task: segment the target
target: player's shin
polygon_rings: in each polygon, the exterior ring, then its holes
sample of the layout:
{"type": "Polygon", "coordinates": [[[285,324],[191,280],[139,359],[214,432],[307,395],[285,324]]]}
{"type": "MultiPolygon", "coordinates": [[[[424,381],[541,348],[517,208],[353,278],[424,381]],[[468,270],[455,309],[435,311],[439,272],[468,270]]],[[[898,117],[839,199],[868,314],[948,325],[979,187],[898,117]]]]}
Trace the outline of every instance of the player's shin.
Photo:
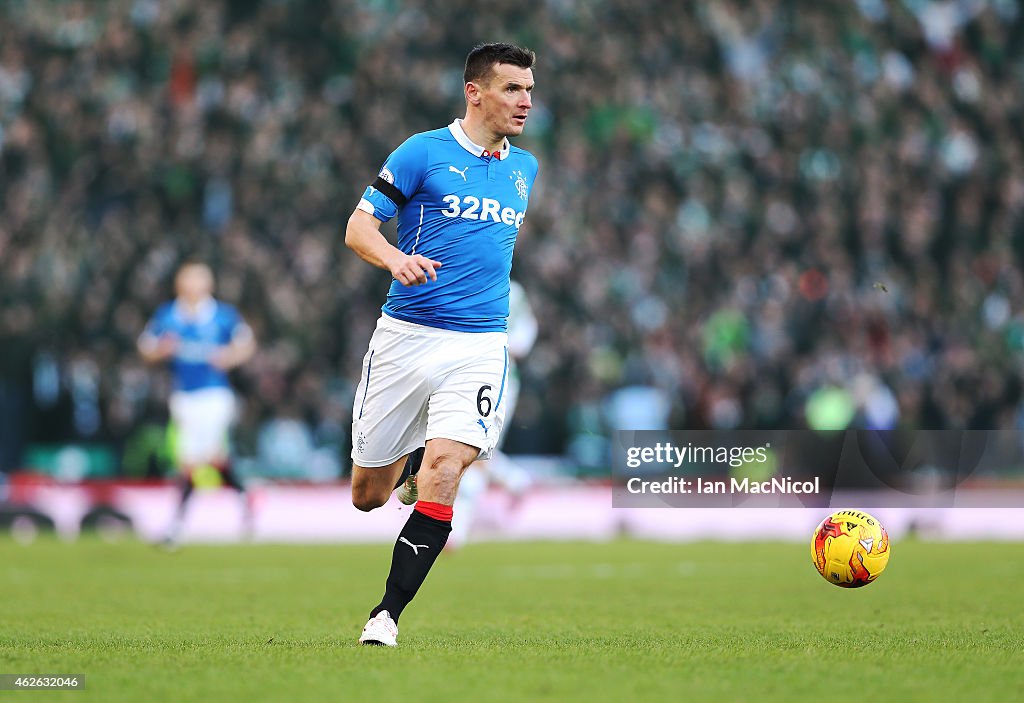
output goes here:
{"type": "Polygon", "coordinates": [[[184,523],[187,508],[194,491],[194,484],[192,478],[192,472],[189,470],[184,472],[183,476],[179,479],[179,487],[180,489],[179,500],[176,510],[167,534],[164,539],[168,542],[175,542],[179,539],[184,523]]]}
{"type": "Polygon", "coordinates": [[[380,604],[371,611],[371,618],[383,610],[387,610],[396,623],[404,609],[413,598],[425,579],[434,562],[446,543],[451,530],[452,507],[443,504],[419,501],[401,532],[394,548],[391,567],[386,583],[385,594],[380,604]]]}

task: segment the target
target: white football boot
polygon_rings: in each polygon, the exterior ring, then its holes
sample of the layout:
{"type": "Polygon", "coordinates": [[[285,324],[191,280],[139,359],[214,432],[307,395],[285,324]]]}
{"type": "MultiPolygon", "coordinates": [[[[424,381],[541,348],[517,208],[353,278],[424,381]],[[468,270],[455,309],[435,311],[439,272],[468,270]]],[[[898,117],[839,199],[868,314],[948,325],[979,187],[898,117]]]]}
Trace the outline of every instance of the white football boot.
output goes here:
{"type": "Polygon", "coordinates": [[[398,488],[396,495],[401,503],[408,505],[412,505],[416,503],[418,499],[417,474],[410,475],[403,485],[398,488]]]}
{"type": "Polygon", "coordinates": [[[360,645],[367,645],[393,647],[397,647],[397,641],[398,629],[397,625],[386,610],[380,612],[367,622],[358,641],[360,645]]]}
{"type": "Polygon", "coordinates": [[[418,491],[416,475],[420,468],[425,454],[425,447],[421,447],[409,454],[404,468],[409,471],[409,475],[405,482],[398,488],[396,494],[401,503],[408,505],[413,505],[418,500],[418,491]]]}

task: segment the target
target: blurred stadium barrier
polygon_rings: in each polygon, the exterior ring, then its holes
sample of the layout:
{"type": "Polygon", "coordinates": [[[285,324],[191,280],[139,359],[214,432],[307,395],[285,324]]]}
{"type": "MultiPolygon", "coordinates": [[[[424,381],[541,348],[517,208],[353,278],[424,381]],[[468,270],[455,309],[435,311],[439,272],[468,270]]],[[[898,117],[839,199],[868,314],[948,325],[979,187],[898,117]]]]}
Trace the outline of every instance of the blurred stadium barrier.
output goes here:
{"type": "MultiPolygon", "coordinates": [[[[671,541],[712,540],[775,540],[798,541],[808,539],[814,526],[829,512],[829,508],[769,508],[625,509],[612,507],[612,487],[599,483],[540,486],[515,499],[502,490],[488,490],[480,504],[471,536],[473,541],[568,540],[605,541],[623,537],[671,541]]],[[[85,529],[107,534],[132,535],[154,542],[163,537],[178,499],[175,488],[158,483],[107,481],[71,485],[16,477],[7,492],[8,501],[0,503],[0,530],[11,525],[10,514],[38,516],[41,530],[49,520],[60,537],[74,539],[85,529]]],[[[390,542],[407,518],[409,508],[393,501],[382,509],[367,514],[353,510],[348,484],[324,486],[270,484],[256,488],[256,520],[252,540],[260,542],[390,542]]],[[[1024,539],[1024,527],[1017,508],[970,508],[973,499],[991,507],[992,496],[965,494],[955,506],[873,509],[895,540],[912,536],[941,540],[1024,539]]],[[[196,494],[182,538],[186,541],[217,543],[240,541],[241,504],[230,491],[204,490],[196,494]]],[[[834,496],[832,507],[870,506],[870,495],[847,493],[834,496]]],[[[1003,500],[1024,503],[1024,489],[998,492],[1003,500]]]]}

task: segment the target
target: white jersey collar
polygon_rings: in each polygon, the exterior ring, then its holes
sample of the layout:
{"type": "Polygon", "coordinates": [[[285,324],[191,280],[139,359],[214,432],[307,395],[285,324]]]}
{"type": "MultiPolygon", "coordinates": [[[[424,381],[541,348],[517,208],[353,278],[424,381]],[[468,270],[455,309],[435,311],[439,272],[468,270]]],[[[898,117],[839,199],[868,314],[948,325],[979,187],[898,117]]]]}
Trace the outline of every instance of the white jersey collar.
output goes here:
{"type": "Polygon", "coordinates": [[[176,316],[185,321],[201,324],[206,324],[213,320],[216,314],[217,308],[216,300],[212,297],[208,297],[196,305],[195,314],[190,316],[187,308],[183,301],[179,299],[175,299],[174,304],[174,311],[176,316]]]}
{"type": "Polygon", "coordinates": [[[453,136],[460,145],[468,151],[478,157],[495,155],[501,160],[507,159],[510,149],[510,144],[507,138],[504,138],[501,150],[493,153],[489,152],[483,147],[477,144],[470,139],[462,127],[462,120],[457,118],[449,125],[449,129],[453,136]]]}

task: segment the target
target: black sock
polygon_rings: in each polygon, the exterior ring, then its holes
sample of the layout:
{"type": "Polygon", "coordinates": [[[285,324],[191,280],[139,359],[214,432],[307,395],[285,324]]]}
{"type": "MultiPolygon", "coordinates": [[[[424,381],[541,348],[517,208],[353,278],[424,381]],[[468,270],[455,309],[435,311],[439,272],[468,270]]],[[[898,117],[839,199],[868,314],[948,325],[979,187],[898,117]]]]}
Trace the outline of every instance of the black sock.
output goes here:
{"type": "Polygon", "coordinates": [[[167,534],[165,539],[173,541],[176,541],[182,529],[187,506],[194,490],[191,474],[185,476],[181,479],[179,484],[181,492],[179,498],[179,502],[167,534]]]}
{"type": "Polygon", "coordinates": [[[184,477],[181,484],[181,491],[177,513],[179,518],[183,515],[194,490],[194,486],[191,475],[184,477]]]}
{"type": "Polygon", "coordinates": [[[220,471],[224,485],[235,490],[240,493],[244,493],[246,489],[231,468],[225,468],[220,471]]]}
{"type": "Polygon", "coordinates": [[[221,476],[225,486],[230,488],[237,492],[242,500],[242,509],[243,511],[242,522],[243,531],[247,537],[251,535],[253,531],[254,509],[252,498],[246,487],[229,466],[221,470],[221,476]]]}
{"type": "Polygon", "coordinates": [[[425,446],[420,448],[409,454],[402,472],[399,479],[395,485],[395,490],[403,485],[410,475],[417,473],[422,463],[425,451],[425,446]]]}
{"type": "Polygon", "coordinates": [[[452,529],[450,520],[446,521],[433,518],[414,510],[402,530],[393,550],[392,564],[386,583],[386,591],[380,604],[371,611],[371,618],[386,609],[396,623],[404,609],[413,598],[425,579],[435,560],[443,548],[452,529]]]}

